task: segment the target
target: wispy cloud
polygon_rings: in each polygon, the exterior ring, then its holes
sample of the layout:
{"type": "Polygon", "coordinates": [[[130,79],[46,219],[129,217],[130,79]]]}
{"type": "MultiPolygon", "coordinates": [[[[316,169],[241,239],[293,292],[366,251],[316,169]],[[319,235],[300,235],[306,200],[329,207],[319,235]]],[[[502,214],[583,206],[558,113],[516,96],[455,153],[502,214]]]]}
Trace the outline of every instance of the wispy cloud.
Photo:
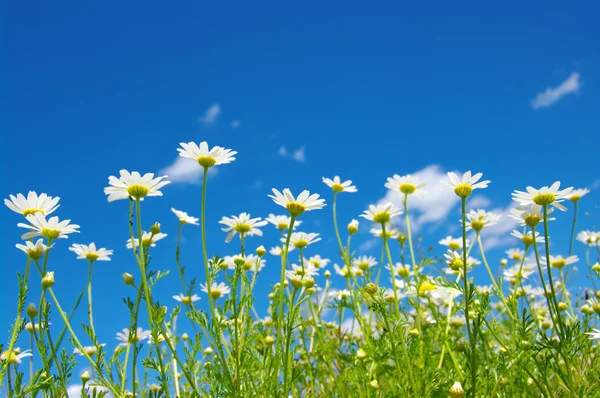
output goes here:
{"type": "Polygon", "coordinates": [[[531,103],[532,108],[536,109],[551,106],[566,95],[577,92],[580,88],[580,74],[574,71],[568,78],[559,85],[553,88],[549,87],[544,91],[538,94],[534,100],[531,103]]]}
{"type": "MultiPolygon", "coordinates": [[[[191,159],[178,156],[172,164],[160,170],[160,174],[168,176],[168,180],[175,183],[189,183],[194,184],[200,182],[203,175],[203,168],[198,165],[198,163],[191,159]]],[[[211,177],[217,174],[217,168],[213,167],[209,169],[207,177],[211,177]]]]}
{"type": "Polygon", "coordinates": [[[198,120],[205,125],[211,125],[216,121],[219,116],[221,112],[221,106],[217,103],[212,105],[207,109],[206,110],[202,116],[200,116],[198,120]]]}
{"type": "Polygon", "coordinates": [[[241,126],[241,122],[239,120],[235,120],[231,122],[231,127],[235,129],[235,128],[239,128],[241,126]]]}
{"type": "Polygon", "coordinates": [[[291,152],[286,147],[282,145],[277,152],[277,156],[289,158],[301,163],[304,163],[306,160],[305,150],[305,146],[303,146],[296,150],[291,152]]]}

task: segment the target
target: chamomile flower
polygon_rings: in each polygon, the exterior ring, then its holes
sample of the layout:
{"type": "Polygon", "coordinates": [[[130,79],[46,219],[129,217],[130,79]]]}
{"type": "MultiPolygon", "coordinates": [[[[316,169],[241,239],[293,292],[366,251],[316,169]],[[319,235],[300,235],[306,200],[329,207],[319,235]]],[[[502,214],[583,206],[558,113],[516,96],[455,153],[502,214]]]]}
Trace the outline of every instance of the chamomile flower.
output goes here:
{"type": "Polygon", "coordinates": [[[364,271],[365,271],[371,267],[372,267],[378,264],[375,258],[371,256],[360,256],[354,259],[353,260],[353,265],[358,268],[364,271]]]}
{"type": "Polygon", "coordinates": [[[577,234],[576,239],[581,242],[587,245],[592,246],[597,244],[600,239],[600,233],[593,231],[585,230],[587,231],[582,231],[577,234]]]}
{"type": "Polygon", "coordinates": [[[528,279],[528,277],[535,273],[533,265],[528,264],[524,264],[522,268],[520,263],[516,264],[507,268],[503,272],[503,276],[505,280],[510,282],[514,284],[524,279],[528,279]]]}
{"type": "Polygon", "coordinates": [[[467,217],[466,229],[469,230],[473,229],[474,231],[479,232],[486,226],[492,226],[497,224],[500,216],[486,211],[482,209],[472,210],[468,212],[467,217]]]}
{"type": "MultiPolygon", "coordinates": [[[[301,249],[309,245],[317,242],[321,240],[318,233],[293,232],[291,235],[290,240],[291,245],[296,248],[301,249]]],[[[286,238],[281,238],[281,242],[286,242],[286,238]]]]}
{"type": "Polygon", "coordinates": [[[346,289],[341,289],[343,290],[333,290],[328,293],[329,296],[332,297],[336,298],[338,300],[342,300],[347,299],[351,297],[351,293],[350,291],[346,289]]]}
{"type": "MultiPolygon", "coordinates": [[[[271,213],[265,220],[273,225],[282,232],[288,229],[291,221],[291,217],[284,215],[275,215],[271,213]]],[[[296,220],[294,223],[293,229],[302,224],[302,220],[296,220]]]]}
{"type": "MultiPolygon", "coordinates": [[[[534,242],[534,240],[533,236],[534,236],[531,231],[527,231],[524,235],[522,232],[515,230],[511,231],[511,236],[513,236],[521,240],[526,247],[527,247],[531,246],[534,242]]],[[[539,232],[535,232],[535,241],[538,242],[543,242],[545,238],[538,233],[539,232]]]]}
{"type": "Polygon", "coordinates": [[[329,264],[331,260],[327,258],[323,258],[319,255],[315,255],[304,261],[306,261],[311,264],[316,268],[321,268],[325,267],[329,264]]]}
{"type": "Polygon", "coordinates": [[[53,212],[59,207],[58,203],[60,199],[59,197],[51,197],[44,193],[43,193],[38,196],[36,192],[30,190],[27,197],[19,193],[16,197],[13,195],[9,195],[10,199],[4,199],[4,202],[7,207],[17,213],[21,214],[26,217],[37,213],[47,216],[53,212]]]}
{"type": "MultiPolygon", "coordinates": [[[[448,266],[448,268],[443,271],[450,274],[458,274],[463,272],[464,267],[463,254],[456,251],[450,250],[443,256],[446,258],[446,263],[448,266]]],[[[472,267],[480,264],[480,261],[476,259],[471,257],[467,257],[467,272],[469,272],[472,267]]]]}
{"type": "Polygon", "coordinates": [[[43,243],[43,239],[39,238],[35,243],[35,244],[30,241],[25,241],[25,245],[21,244],[16,244],[16,247],[24,252],[33,260],[38,260],[44,255],[47,250],[53,246],[48,247],[43,243]]]}
{"type": "Polygon", "coordinates": [[[139,172],[135,171],[131,173],[124,169],[120,171],[120,177],[109,176],[109,187],[104,187],[104,193],[108,196],[107,200],[109,202],[131,198],[138,200],[142,200],[145,196],[162,196],[161,188],[170,183],[169,181],[163,181],[167,176],[163,176],[155,178],[153,173],[147,173],[141,176],[139,172]]]}
{"type": "Polygon", "coordinates": [[[185,212],[171,208],[171,210],[176,216],[179,220],[180,224],[186,224],[199,225],[198,223],[199,219],[195,217],[190,216],[185,212]]]}
{"type": "Polygon", "coordinates": [[[296,217],[300,216],[304,212],[319,209],[325,206],[325,199],[319,199],[319,194],[313,194],[311,195],[309,191],[305,190],[299,194],[297,198],[294,197],[289,189],[285,188],[282,193],[276,189],[272,189],[273,195],[269,195],[275,203],[287,209],[291,216],[296,217]]]}
{"type": "Polygon", "coordinates": [[[248,254],[244,256],[240,254],[233,256],[225,256],[223,260],[227,264],[227,268],[231,270],[235,270],[239,264],[242,270],[246,271],[253,270],[258,272],[263,269],[266,264],[265,260],[253,254],[248,254]]]}
{"type": "MultiPolygon", "coordinates": [[[[142,243],[145,248],[150,247],[156,247],[156,242],[166,237],[168,235],[163,233],[154,234],[144,231],[143,230],[142,237],[142,243]]],[[[130,249],[134,247],[133,246],[130,238],[127,242],[126,247],[130,249]]],[[[134,243],[136,247],[139,247],[139,239],[134,238],[134,243]]]]}
{"type": "Polygon", "coordinates": [[[396,174],[392,177],[388,177],[386,182],[385,187],[391,190],[398,191],[405,195],[415,194],[420,197],[423,190],[423,188],[428,185],[419,181],[414,177],[410,175],[402,176],[396,174]]]}
{"type": "MultiPolygon", "coordinates": [[[[386,223],[385,229],[386,235],[388,239],[394,239],[398,237],[399,235],[399,231],[388,223],[386,223]]],[[[374,236],[379,238],[383,238],[383,229],[379,227],[380,228],[371,228],[369,232],[374,236]]]]}
{"type": "MultiPolygon", "coordinates": [[[[526,226],[533,227],[537,226],[541,222],[543,222],[543,207],[535,203],[530,205],[521,205],[511,209],[510,210],[509,218],[510,217],[518,221],[521,226],[526,226]]],[[[553,209],[548,207],[548,214],[552,213],[553,209]]],[[[548,218],[548,221],[555,220],[555,218],[548,218]]]]}
{"type": "Polygon", "coordinates": [[[551,205],[563,211],[567,211],[567,208],[559,203],[569,198],[573,190],[572,187],[560,190],[560,182],[558,181],[549,187],[545,186],[539,189],[536,189],[530,186],[526,187],[526,192],[516,190],[512,193],[513,199],[521,205],[529,205],[536,204],[540,206],[547,206],[551,205]]]}
{"type": "Polygon", "coordinates": [[[340,268],[339,264],[334,264],[333,266],[336,273],[337,274],[344,277],[348,278],[354,275],[354,267],[350,268],[348,268],[345,264],[344,266],[340,268]]]}
{"type": "Polygon", "coordinates": [[[21,352],[20,348],[13,348],[12,352],[9,350],[4,351],[0,356],[0,361],[5,362],[5,360],[9,364],[21,364],[23,358],[29,357],[33,356],[31,350],[26,350],[21,352]]]}
{"type": "Polygon", "coordinates": [[[348,224],[347,229],[349,234],[352,235],[357,233],[359,229],[359,221],[355,219],[352,219],[350,223],[348,224]]]}
{"type": "Polygon", "coordinates": [[[525,251],[517,248],[512,248],[505,251],[506,255],[516,261],[521,261],[525,255],[525,251]]]}
{"type": "Polygon", "coordinates": [[[344,182],[341,181],[339,176],[334,176],[333,180],[328,178],[322,177],[322,181],[333,190],[334,193],[345,192],[351,192],[349,193],[357,192],[357,188],[352,185],[352,181],[348,180],[344,182]]]}
{"type": "MultiPolygon", "coordinates": [[[[78,348],[74,348],[73,353],[78,355],[83,356],[86,354],[89,356],[95,355],[99,349],[95,346],[83,346],[83,351],[79,350],[78,348]]],[[[98,346],[103,347],[107,344],[101,344],[98,346]]]]}
{"type": "Polygon", "coordinates": [[[67,234],[78,233],[79,225],[74,224],[70,224],[70,220],[59,221],[59,218],[55,216],[47,220],[43,214],[39,212],[26,217],[30,225],[22,223],[17,224],[17,226],[31,230],[20,237],[24,240],[39,236],[41,236],[47,239],[68,238],[67,234]]]}
{"type": "Polygon", "coordinates": [[[113,250],[108,250],[104,248],[97,249],[93,242],[88,245],[80,244],[74,244],[68,249],[76,254],[77,254],[77,259],[86,259],[90,261],[111,261],[110,256],[113,254],[113,250]]]}
{"type": "Polygon", "coordinates": [[[180,143],[181,148],[177,149],[181,157],[188,158],[196,161],[201,167],[208,168],[218,165],[227,164],[235,160],[234,156],[238,152],[218,146],[216,146],[210,149],[206,141],[202,141],[199,145],[193,142],[185,143],[180,143]]]}
{"type": "MultiPolygon", "coordinates": [[[[404,278],[409,276],[411,272],[411,265],[409,264],[403,264],[399,262],[397,262],[394,267],[393,271],[397,274],[396,275],[404,278]]],[[[389,264],[384,267],[391,272],[392,270],[389,264]]]]}
{"type": "Polygon", "coordinates": [[[121,347],[125,347],[129,344],[134,344],[144,340],[148,339],[151,333],[149,330],[144,330],[139,326],[133,334],[132,334],[128,328],[124,328],[121,332],[116,332],[116,340],[122,342],[117,346],[121,347]]]}
{"type": "Polygon", "coordinates": [[[582,188],[584,189],[573,189],[567,199],[575,203],[579,201],[580,198],[584,196],[590,192],[590,190],[586,188],[582,188]]]}
{"type": "Polygon", "coordinates": [[[490,181],[488,180],[482,181],[478,181],[482,178],[482,173],[478,173],[474,175],[471,174],[471,171],[467,171],[460,179],[456,174],[452,172],[447,172],[448,180],[442,180],[441,183],[446,186],[452,188],[456,195],[462,198],[466,198],[471,194],[474,189],[479,189],[486,188],[490,181]]]}
{"type": "Polygon", "coordinates": [[[272,247],[269,251],[270,254],[274,256],[281,256],[282,254],[283,249],[279,246],[274,246],[276,247],[272,247]]]}
{"type": "Polygon", "coordinates": [[[394,207],[394,206],[391,202],[387,202],[389,203],[374,205],[370,205],[368,210],[365,210],[360,216],[375,223],[387,224],[394,217],[402,214],[401,210],[394,207]]]}
{"type": "Polygon", "coordinates": [[[217,283],[213,281],[209,289],[205,284],[200,284],[201,290],[202,291],[210,295],[211,298],[215,300],[221,297],[230,293],[230,288],[223,282],[217,283]]]}
{"type": "Polygon", "coordinates": [[[587,332],[586,334],[590,336],[590,339],[600,339],[600,330],[598,329],[592,329],[592,332],[587,332]]]}
{"type": "Polygon", "coordinates": [[[191,296],[185,295],[181,293],[180,294],[172,296],[172,298],[181,303],[187,305],[191,304],[201,299],[198,295],[194,294],[191,296]]]}
{"type": "MultiPolygon", "coordinates": [[[[579,261],[579,260],[578,256],[574,255],[566,257],[566,258],[560,255],[556,256],[554,256],[550,255],[550,265],[554,268],[560,269],[566,266],[566,265],[570,265],[575,263],[579,261]]],[[[546,256],[542,257],[542,262],[546,263],[546,256]]]]}
{"type": "MultiPolygon", "coordinates": [[[[448,235],[447,237],[439,241],[439,244],[446,246],[450,249],[452,250],[456,250],[461,249],[463,245],[462,238],[453,238],[452,236],[448,235]]],[[[466,239],[466,243],[467,247],[469,245],[469,241],[467,240],[466,239]]]]}
{"type": "Polygon", "coordinates": [[[312,276],[307,273],[298,273],[292,270],[286,270],[285,273],[286,278],[290,280],[291,283],[294,288],[298,289],[302,287],[310,288],[315,286],[315,282],[312,276]]]}
{"type": "Polygon", "coordinates": [[[221,230],[228,233],[225,242],[230,242],[237,233],[246,236],[251,236],[255,235],[262,236],[262,231],[258,228],[266,225],[268,221],[261,221],[260,217],[251,219],[250,214],[244,212],[237,216],[227,217],[223,217],[219,223],[227,226],[221,230]]]}
{"type": "Polygon", "coordinates": [[[313,277],[317,276],[320,270],[312,265],[313,264],[308,263],[310,264],[305,264],[303,268],[301,265],[293,264],[291,266],[292,270],[291,271],[293,274],[301,276],[306,275],[313,277]]]}

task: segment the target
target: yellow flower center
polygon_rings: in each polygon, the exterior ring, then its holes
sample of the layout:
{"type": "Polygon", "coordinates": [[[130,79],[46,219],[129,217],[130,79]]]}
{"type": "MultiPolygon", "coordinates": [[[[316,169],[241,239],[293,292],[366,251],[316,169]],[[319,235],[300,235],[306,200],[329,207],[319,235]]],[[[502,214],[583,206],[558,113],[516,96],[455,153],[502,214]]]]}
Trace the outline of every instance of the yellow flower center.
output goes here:
{"type": "Polygon", "coordinates": [[[197,161],[202,167],[209,168],[215,165],[216,163],[216,159],[210,156],[201,156],[196,159],[197,161]]]}
{"type": "Polygon", "coordinates": [[[529,214],[524,217],[525,224],[531,227],[535,227],[536,226],[541,222],[541,218],[536,214],[529,214]]]}
{"type": "Polygon", "coordinates": [[[534,242],[534,241],[533,237],[529,235],[524,235],[522,239],[523,244],[527,247],[531,246],[534,242]]]}
{"type": "Polygon", "coordinates": [[[334,192],[336,193],[343,192],[345,188],[344,187],[342,184],[333,183],[331,187],[334,192]]]}
{"type": "Polygon", "coordinates": [[[35,260],[39,260],[42,256],[44,252],[42,251],[44,250],[39,249],[35,248],[37,249],[28,250],[28,252],[27,253],[30,258],[35,261],[35,260]]]}
{"type": "Polygon", "coordinates": [[[96,347],[88,347],[84,349],[84,351],[85,353],[90,356],[95,354],[97,351],[96,347]]]}
{"type": "Polygon", "coordinates": [[[248,261],[244,262],[243,266],[242,266],[244,270],[249,271],[247,270],[251,270],[254,266],[254,264],[250,262],[246,262],[248,261]]]}
{"type": "Polygon", "coordinates": [[[380,212],[373,215],[373,221],[378,223],[382,223],[383,224],[389,222],[391,218],[390,214],[386,211],[382,211],[384,212],[380,212]]]}
{"type": "Polygon", "coordinates": [[[402,277],[407,277],[410,275],[410,271],[408,268],[404,267],[400,267],[397,271],[398,275],[402,277]]]}
{"type": "Polygon", "coordinates": [[[513,253],[512,256],[513,260],[521,260],[522,258],[520,254],[521,253],[513,253]]]}
{"type": "Polygon", "coordinates": [[[297,217],[301,215],[306,209],[306,207],[302,204],[298,202],[290,202],[286,204],[286,207],[291,216],[297,217]]]}
{"type": "Polygon", "coordinates": [[[98,259],[99,257],[98,253],[96,252],[88,252],[90,253],[86,253],[85,258],[90,261],[94,261],[98,259]]]}
{"type": "Polygon", "coordinates": [[[399,189],[402,193],[407,194],[411,194],[415,192],[416,188],[415,184],[405,183],[399,186],[399,189]]]}
{"type": "Polygon", "coordinates": [[[26,218],[28,215],[32,215],[39,212],[43,214],[43,215],[45,214],[43,210],[36,208],[28,208],[24,210],[23,209],[23,214],[26,218]]]}
{"type": "Polygon", "coordinates": [[[152,238],[143,238],[142,241],[142,245],[145,247],[150,247],[153,242],[152,238]]]}
{"type": "Polygon", "coordinates": [[[448,264],[451,269],[455,271],[462,269],[464,264],[462,259],[458,258],[453,258],[448,264]]]}
{"type": "Polygon", "coordinates": [[[358,268],[364,271],[366,271],[369,267],[369,263],[367,262],[359,262],[357,265],[358,268]]]}
{"type": "Polygon", "coordinates": [[[458,185],[454,188],[454,192],[460,197],[463,198],[467,198],[472,192],[472,186],[468,184],[463,183],[458,185]]]}
{"type": "Polygon", "coordinates": [[[185,297],[180,297],[180,299],[181,303],[186,304],[186,305],[191,303],[191,298],[188,296],[183,296],[185,297]]]}
{"type": "Polygon", "coordinates": [[[556,197],[554,194],[550,193],[545,193],[547,194],[538,194],[534,196],[533,201],[537,204],[541,206],[548,205],[552,204],[555,201],[556,197]]]}
{"type": "Polygon", "coordinates": [[[569,197],[569,200],[575,203],[578,202],[581,197],[580,195],[571,195],[573,196],[569,197]]]}
{"type": "Polygon", "coordinates": [[[222,293],[220,289],[211,289],[210,292],[210,294],[213,299],[217,299],[221,297],[222,293]]]}
{"type": "Polygon", "coordinates": [[[277,226],[277,228],[283,231],[287,229],[290,226],[286,223],[278,223],[277,226]]]}
{"type": "Polygon", "coordinates": [[[49,229],[45,228],[42,228],[41,232],[42,236],[43,236],[48,239],[55,239],[59,237],[60,235],[60,231],[58,230],[49,229]]]}
{"type": "Polygon", "coordinates": [[[12,353],[10,353],[10,358],[9,355],[9,350],[4,351],[1,355],[3,361],[8,361],[9,364],[13,364],[17,362],[17,355],[19,354],[19,350],[17,349],[13,349],[12,353]]]}
{"type": "Polygon", "coordinates": [[[565,259],[558,259],[556,260],[551,262],[551,266],[558,269],[562,268],[567,265],[567,263],[565,259]]]}
{"type": "Polygon", "coordinates": [[[130,196],[138,200],[144,197],[149,193],[149,189],[146,187],[140,184],[133,184],[127,188],[127,191],[130,196]]]}
{"type": "Polygon", "coordinates": [[[420,286],[418,290],[419,295],[422,296],[428,291],[431,291],[436,289],[436,286],[430,282],[428,281],[424,281],[420,286]]]}
{"type": "Polygon", "coordinates": [[[454,241],[450,242],[449,241],[448,247],[453,250],[457,250],[461,248],[462,245],[458,242],[454,241]]]}
{"type": "Polygon", "coordinates": [[[310,263],[316,268],[320,268],[321,264],[321,262],[317,260],[309,260],[310,263]]]}
{"type": "Polygon", "coordinates": [[[294,242],[294,247],[300,249],[301,249],[307,246],[310,243],[306,240],[301,239],[294,242]]]}
{"type": "Polygon", "coordinates": [[[244,234],[250,232],[252,227],[248,224],[242,223],[234,225],[234,229],[235,231],[241,234],[244,234]]]}
{"type": "Polygon", "coordinates": [[[477,232],[481,231],[485,225],[486,224],[482,221],[476,220],[477,221],[472,221],[471,224],[472,229],[477,232]]]}

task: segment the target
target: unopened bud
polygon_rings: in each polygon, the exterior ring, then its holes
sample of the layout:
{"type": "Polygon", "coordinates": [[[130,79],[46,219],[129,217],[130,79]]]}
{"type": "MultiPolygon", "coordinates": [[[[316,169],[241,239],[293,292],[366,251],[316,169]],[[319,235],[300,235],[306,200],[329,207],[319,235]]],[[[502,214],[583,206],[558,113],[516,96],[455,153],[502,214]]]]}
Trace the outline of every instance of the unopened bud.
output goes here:
{"type": "Polygon", "coordinates": [[[356,353],[356,358],[360,359],[364,359],[367,355],[367,353],[361,348],[359,348],[356,353]]]}
{"type": "Polygon", "coordinates": [[[84,371],[81,375],[80,377],[83,384],[87,383],[90,379],[91,378],[89,373],[88,371],[84,371]]]}
{"type": "Polygon", "coordinates": [[[53,286],[55,282],[54,277],[54,272],[52,271],[48,272],[47,272],[45,276],[42,279],[42,287],[45,289],[47,289],[53,286]]]}
{"type": "Polygon", "coordinates": [[[273,345],[275,342],[275,338],[272,336],[266,336],[264,339],[264,343],[269,346],[273,345]]]}
{"type": "Polygon", "coordinates": [[[151,234],[156,235],[161,233],[161,231],[160,224],[157,222],[151,226],[150,229],[151,234]]]}
{"type": "Polygon", "coordinates": [[[596,263],[591,267],[593,271],[598,272],[600,272],[600,263],[596,263]]]}
{"type": "Polygon", "coordinates": [[[307,288],[308,289],[312,288],[315,284],[315,282],[313,278],[311,277],[305,276],[302,283],[303,287],[307,288]]]}
{"type": "Polygon", "coordinates": [[[34,318],[37,316],[38,312],[38,310],[35,304],[34,303],[30,303],[27,307],[26,312],[28,317],[30,318],[34,318]]]}
{"type": "Polygon", "coordinates": [[[407,238],[407,237],[404,233],[400,232],[399,231],[397,239],[400,244],[404,244],[406,242],[407,238]]]}
{"type": "Polygon", "coordinates": [[[259,257],[263,257],[266,253],[267,252],[264,246],[262,245],[258,247],[255,252],[259,257]]]}
{"type": "Polygon", "coordinates": [[[127,273],[123,273],[122,276],[122,278],[125,284],[133,286],[134,284],[134,278],[131,274],[127,273]]]}
{"type": "Polygon", "coordinates": [[[560,302],[559,301],[558,306],[559,311],[563,312],[567,310],[568,307],[566,303],[564,302],[560,302]]]}
{"type": "Polygon", "coordinates": [[[450,389],[450,394],[451,398],[459,398],[463,397],[464,393],[464,390],[460,382],[458,382],[458,381],[454,383],[450,389]]]}
{"type": "Polygon", "coordinates": [[[373,283],[368,283],[364,288],[366,293],[370,295],[374,295],[378,290],[377,285],[376,285],[373,283]]]}
{"type": "Polygon", "coordinates": [[[371,388],[375,389],[379,389],[379,385],[377,379],[373,379],[375,380],[372,380],[369,384],[371,388]]]}
{"type": "Polygon", "coordinates": [[[324,275],[326,278],[330,278],[331,276],[331,272],[328,270],[327,269],[324,273],[324,275]]]}
{"type": "Polygon", "coordinates": [[[213,349],[210,347],[208,347],[203,350],[203,354],[206,356],[211,355],[213,353],[213,349]]]}
{"type": "Polygon", "coordinates": [[[419,330],[415,328],[411,329],[408,332],[409,335],[414,337],[418,337],[420,334],[419,330]]]}

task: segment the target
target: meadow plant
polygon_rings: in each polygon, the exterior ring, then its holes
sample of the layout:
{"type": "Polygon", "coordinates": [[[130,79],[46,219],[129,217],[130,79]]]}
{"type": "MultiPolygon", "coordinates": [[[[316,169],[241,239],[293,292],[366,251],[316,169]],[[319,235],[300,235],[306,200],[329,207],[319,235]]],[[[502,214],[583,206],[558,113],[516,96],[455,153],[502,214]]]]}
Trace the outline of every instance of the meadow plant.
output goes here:
{"type": "Polygon", "coordinates": [[[93,271],[96,261],[110,261],[113,251],[90,244],[74,244],[68,248],[88,264],[87,288],[74,304],[59,301],[62,276],[50,259],[53,250],[66,250],[64,240],[79,232],[79,226],[50,215],[57,211],[59,198],[33,192],[4,199],[8,208],[21,215],[25,231],[16,247],[24,252],[25,268],[17,273],[19,288],[14,321],[8,342],[2,345],[0,381],[11,397],[115,396],[172,397],[429,397],[600,396],[600,363],[598,356],[600,293],[596,288],[600,274],[600,233],[576,230],[579,201],[589,190],[562,188],[560,182],[538,189],[530,188],[512,193],[516,205],[509,214],[521,225],[511,233],[517,245],[498,266],[488,262],[481,232],[497,223],[500,215],[481,209],[467,211],[473,191],[489,187],[481,173],[449,174],[443,182],[449,195],[457,195],[461,203],[460,235],[440,240],[441,249],[423,250],[424,237],[415,237],[411,228],[411,200],[427,196],[427,185],[410,175],[389,177],[384,186],[398,195],[400,207],[388,202],[371,205],[360,216],[384,246],[380,260],[352,247],[352,237],[359,232],[359,219],[344,220],[346,228],[340,228],[337,212],[338,201],[358,189],[348,180],[322,178],[331,192],[327,199],[305,190],[296,196],[288,189],[273,189],[270,197],[282,213],[253,218],[247,213],[222,218],[220,223],[234,254],[212,253],[206,245],[207,171],[235,161],[236,151],[191,142],[181,143],[180,156],[195,160],[203,172],[200,219],[171,207],[179,222],[172,269],[155,269],[151,262],[153,249],[167,234],[158,222],[151,225],[142,218],[144,201],[161,196],[168,177],[121,170],[119,177],[111,176],[104,191],[109,202],[128,201],[128,222],[116,229],[133,255],[130,272],[121,275],[132,294],[122,300],[131,318],[113,342],[96,333],[93,303],[93,271]],[[338,259],[323,258],[312,248],[323,236],[298,230],[311,211],[332,222],[338,259]],[[553,253],[550,235],[553,219],[561,217],[570,201],[574,206],[568,253],[553,253]],[[181,241],[186,229],[200,227],[202,260],[185,268],[181,262],[181,241]],[[172,272],[181,282],[181,292],[170,292],[177,305],[161,303],[154,297],[161,281],[172,272]],[[589,286],[572,296],[567,287],[568,273],[577,262],[585,263],[589,286]],[[268,308],[256,308],[257,281],[264,272],[277,274],[280,280],[268,289],[268,308]],[[87,304],[87,322],[79,327],[71,319],[81,301],[87,304]],[[278,229],[280,241],[261,242],[264,227],[278,229]],[[474,281],[471,269],[483,263],[487,280],[474,281]],[[41,294],[34,302],[28,290],[32,284],[41,284],[41,294]],[[575,255],[575,240],[585,245],[585,261],[575,255]],[[203,276],[202,282],[186,277],[191,266],[203,276]],[[90,370],[74,375],[78,362],[90,370]],[[326,211],[326,200],[331,201],[331,213],[326,211]]]}

